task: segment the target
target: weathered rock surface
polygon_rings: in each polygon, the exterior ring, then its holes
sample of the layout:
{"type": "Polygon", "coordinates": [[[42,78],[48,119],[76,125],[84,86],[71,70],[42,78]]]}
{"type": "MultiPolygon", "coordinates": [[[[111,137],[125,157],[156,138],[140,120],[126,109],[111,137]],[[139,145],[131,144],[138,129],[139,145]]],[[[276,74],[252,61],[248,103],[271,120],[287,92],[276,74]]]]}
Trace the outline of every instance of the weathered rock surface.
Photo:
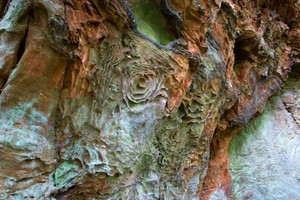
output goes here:
{"type": "MultiPolygon", "coordinates": [[[[247,177],[248,170],[239,166],[252,160],[261,152],[254,152],[247,157],[237,150],[246,151],[250,144],[264,144],[276,137],[276,126],[272,135],[256,132],[262,141],[249,142],[250,132],[235,134],[256,115],[262,113],[269,98],[279,89],[292,67],[299,68],[300,58],[300,12],[299,3],[294,0],[283,1],[209,0],[185,1],[173,0],[152,1],[122,0],[11,0],[0,3],[0,176],[0,198],[5,199],[156,199],[171,199],[248,198],[237,189],[251,187],[250,179],[241,184],[240,177],[247,177]],[[243,139],[244,145],[238,146],[239,137],[243,139]]],[[[294,114],[289,115],[299,124],[297,101],[287,93],[283,98],[284,104],[271,102],[262,118],[272,118],[283,104],[294,114]]],[[[253,198],[266,197],[271,190],[257,191],[249,189],[253,198]]],[[[283,172],[266,183],[270,185],[285,174],[283,172]]],[[[259,174],[252,179],[263,181],[266,177],[259,174]]],[[[251,169],[255,169],[260,160],[255,160],[251,169]]],[[[271,165],[284,165],[276,159],[271,165]]],[[[273,124],[272,120],[261,127],[265,128],[273,124]]],[[[280,153],[275,144],[268,151],[275,150],[280,153]]],[[[287,169],[298,169],[296,165],[290,165],[287,169]]]]}
{"type": "Polygon", "coordinates": [[[299,120],[300,86],[299,71],[296,77],[292,77],[285,83],[281,92],[277,95],[273,97],[267,105],[263,114],[250,122],[241,132],[234,135],[229,146],[230,172],[232,176],[233,197],[236,199],[300,199],[300,133],[299,120]]]}

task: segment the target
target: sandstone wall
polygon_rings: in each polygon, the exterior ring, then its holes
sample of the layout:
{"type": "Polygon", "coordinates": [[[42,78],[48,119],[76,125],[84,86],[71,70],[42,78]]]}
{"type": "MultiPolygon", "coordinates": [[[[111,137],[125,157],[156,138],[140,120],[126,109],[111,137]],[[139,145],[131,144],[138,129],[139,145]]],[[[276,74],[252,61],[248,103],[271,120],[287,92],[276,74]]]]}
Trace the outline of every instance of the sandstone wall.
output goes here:
{"type": "MultiPolygon", "coordinates": [[[[230,150],[229,157],[227,150],[231,138],[252,118],[262,113],[267,101],[281,87],[292,67],[298,68],[300,59],[299,4],[296,0],[281,1],[253,0],[180,0],[145,1],[129,0],[11,0],[0,2],[0,189],[1,199],[92,199],[209,199],[218,190],[220,194],[229,197],[241,194],[236,189],[243,186],[238,179],[245,174],[241,172],[235,173],[235,159],[243,162],[248,159],[235,154],[230,150]]],[[[273,115],[272,102],[263,116],[273,115]]],[[[236,138],[232,140],[230,149],[235,149],[236,138]]],[[[264,140],[271,140],[273,136],[264,140]]]]}

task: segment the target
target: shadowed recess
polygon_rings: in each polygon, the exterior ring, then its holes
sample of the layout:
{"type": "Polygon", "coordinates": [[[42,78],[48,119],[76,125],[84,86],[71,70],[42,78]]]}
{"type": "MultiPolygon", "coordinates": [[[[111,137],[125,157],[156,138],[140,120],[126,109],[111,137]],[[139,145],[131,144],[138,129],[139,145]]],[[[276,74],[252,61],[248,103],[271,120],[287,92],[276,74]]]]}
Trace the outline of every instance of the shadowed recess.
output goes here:
{"type": "Polygon", "coordinates": [[[171,30],[169,26],[169,24],[167,20],[161,11],[160,6],[160,0],[142,0],[144,1],[136,0],[132,0],[128,3],[133,12],[137,25],[137,30],[154,41],[163,45],[167,45],[168,44],[176,39],[175,35],[171,30]]]}
{"type": "Polygon", "coordinates": [[[8,3],[8,0],[1,0],[0,5],[0,19],[3,17],[5,9],[8,3]]]}

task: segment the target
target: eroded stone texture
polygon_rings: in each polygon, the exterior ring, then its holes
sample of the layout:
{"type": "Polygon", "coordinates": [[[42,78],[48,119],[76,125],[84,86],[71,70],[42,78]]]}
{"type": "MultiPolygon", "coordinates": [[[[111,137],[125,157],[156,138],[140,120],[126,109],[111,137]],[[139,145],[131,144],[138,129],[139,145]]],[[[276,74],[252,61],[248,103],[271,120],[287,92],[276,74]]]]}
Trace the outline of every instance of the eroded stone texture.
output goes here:
{"type": "Polygon", "coordinates": [[[299,6],[294,0],[271,3],[267,1],[200,1],[165,0],[141,3],[137,1],[73,0],[14,0],[1,4],[0,13],[6,11],[0,21],[0,77],[1,82],[0,113],[0,195],[5,199],[47,198],[60,199],[88,198],[109,199],[192,199],[227,198],[231,196],[231,181],[228,168],[227,148],[230,138],[239,127],[244,125],[255,115],[262,112],[269,97],[277,91],[292,66],[299,66],[299,6]],[[149,20],[149,12],[142,13],[140,8],[148,4],[154,10],[151,16],[161,18],[149,20]]]}
{"type": "Polygon", "coordinates": [[[263,114],[249,123],[242,131],[234,135],[230,144],[229,148],[230,168],[230,172],[232,176],[233,196],[236,199],[296,199],[300,198],[300,188],[299,179],[300,167],[299,158],[300,148],[299,146],[300,132],[297,116],[299,118],[299,86],[299,72],[297,77],[290,78],[284,85],[280,96],[272,97],[263,114]],[[291,109],[292,106],[296,109],[291,109]]]}

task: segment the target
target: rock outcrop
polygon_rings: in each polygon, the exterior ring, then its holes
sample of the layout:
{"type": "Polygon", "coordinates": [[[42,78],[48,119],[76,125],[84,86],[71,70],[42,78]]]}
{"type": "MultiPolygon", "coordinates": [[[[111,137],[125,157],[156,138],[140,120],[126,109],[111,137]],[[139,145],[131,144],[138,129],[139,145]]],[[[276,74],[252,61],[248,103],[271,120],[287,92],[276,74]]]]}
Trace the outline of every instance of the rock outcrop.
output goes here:
{"type": "Polygon", "coordinates": [[[300,186],[299,182],[300,178],[299,148],[300,132],[299,121],[300,85],[299,72],[292,71],[291,76],[283,86],[281,92],[274,96],[267,105],[263,114],[252,121],[240,132],[234,135],[229,146],[230,173],[232,177],[232,189],[234,199],[298,199],[300,196],[300,186]]]}
{"type": "MultiPolygon", "coordinates": [[[[264,173],[243,181],[260,162],[263,157],[251,163],[251,170],[242,166],[259,156],[259,147],[248,155],[241,154],[252,145],[266,145],[278,135],[275,129],[285,126],[278,122],[277,127],[271,124],[276,120],[285,120],[288,114],[299,125],[298,100],[288,92],[283,95],[281,103],[273,99],[267,107],[267,112],[241,130],[252,118],[262,113],[269,98],[278,91],[292,69],[296,72],[300,65],[300,4],[295,0],[280,1],[254,0],[198,0],[194,1],[164,0],[141,1],[133,0],[13,0],[0,2],[0,199],[92,199],[191,199],[260,198],[270,194],[271,190],[257,190],[251,187],[252,181],[265,180],[264,173]],[[283,113],[281,119],[275,118],[283,106],[292,114],[283,113]],[[274,128],[271,135],[259,130],[268,128],[274,128]],[[260,126],[260,119],[270,118],[266,124],[260,126]],[[256,134],[262,139],[251,143],[256,134]],[[240,188],[249,193],[241,193],[240,188]]],[[[270,148],[280,153],[281,146],[274,143],[270,148]]],[[[285,173],[269,179],[268,185],[272,184],[285,173]]],[[[270,164],[282,166],[281,161],[276,160],[270,164]]],[[[292,164],[289,169],[300,169],[292,164]]],[[[295,80],[300,73],[295,73],[295,80]]],[[[297,145],[291,144],[295,150],[297,145]]],[[[296,175],[290,178],[296,180],[296,175]]]]}

